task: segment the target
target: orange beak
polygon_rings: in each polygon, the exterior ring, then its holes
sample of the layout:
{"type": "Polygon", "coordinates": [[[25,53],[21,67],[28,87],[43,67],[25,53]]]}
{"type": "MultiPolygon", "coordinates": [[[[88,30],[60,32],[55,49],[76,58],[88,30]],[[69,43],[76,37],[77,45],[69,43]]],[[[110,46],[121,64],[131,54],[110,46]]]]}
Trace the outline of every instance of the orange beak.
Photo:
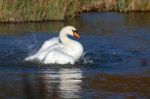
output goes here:
{"type": "Polygon", "coordinates": [[[80,36],[77,31],[73,31],[73,36],[78,39],[80,38],[80,36]]]}

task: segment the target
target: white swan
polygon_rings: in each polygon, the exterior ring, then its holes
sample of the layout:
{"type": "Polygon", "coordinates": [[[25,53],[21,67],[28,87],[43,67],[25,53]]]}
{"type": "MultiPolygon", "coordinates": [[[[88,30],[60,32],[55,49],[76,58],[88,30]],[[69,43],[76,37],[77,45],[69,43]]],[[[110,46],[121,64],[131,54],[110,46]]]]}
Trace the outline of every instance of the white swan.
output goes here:
{"type": "Polygon", "coordinates": [[[59,39],[58,37],[55,37],[47,41],[45,41],[45,42],[36,54],[30,56],[26,58],[25,57],[25,61],[36,61],[46,64],[73,64],[82,56],[83,52],[83,48],[81,44],[77,41],[73,40],[69,38],[68,39],[68,35],[74,36],[74,37],[79,39],[80,37],[80,36],[77,31],[73,26],[67,26],[63,28],[62,28],[59,35],[59,39]]]}

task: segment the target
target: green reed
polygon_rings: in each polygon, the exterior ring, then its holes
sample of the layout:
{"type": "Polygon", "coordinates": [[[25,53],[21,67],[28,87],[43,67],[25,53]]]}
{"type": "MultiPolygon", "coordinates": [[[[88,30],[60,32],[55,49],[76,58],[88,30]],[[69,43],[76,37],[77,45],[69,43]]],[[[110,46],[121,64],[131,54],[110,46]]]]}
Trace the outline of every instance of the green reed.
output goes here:
{"type": "Polygon", "coordinates": [[[67,17],[70,16],[74,17],[75,16],[79,13],[90,11],[118,11],[122,12],[131,11],[150,11],[150,0],[0,0],[0,22],[15,22],[34,21],[53,20],[64,20],[66,16],[67,17]]]}

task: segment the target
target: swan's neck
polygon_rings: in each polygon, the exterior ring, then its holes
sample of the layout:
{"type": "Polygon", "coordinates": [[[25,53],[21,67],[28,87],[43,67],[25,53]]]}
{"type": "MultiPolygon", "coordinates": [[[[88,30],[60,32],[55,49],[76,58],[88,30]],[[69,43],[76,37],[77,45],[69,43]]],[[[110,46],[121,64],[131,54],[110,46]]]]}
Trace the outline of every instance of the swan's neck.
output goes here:
{"type": "Polygon", "coordinates": [[[60,41],[61,41],[63,45],[69,48],[71,48],[71,49],[68,53],[76,59],[80,57],[81,57],[81,56],[83,52],[83,48],[81,44],[77,41],[71,39],[67,37],[68,36],[64,34],[60,34],[59,38],[60,36],[60,41]]]}
{"type": "Polygon", "coordinates": [[[69,38],[68,38],[67,34],[60,34],[60,41],[61,41],[63,45],[70,46],[76,42],[76,41],[69,38]]]}

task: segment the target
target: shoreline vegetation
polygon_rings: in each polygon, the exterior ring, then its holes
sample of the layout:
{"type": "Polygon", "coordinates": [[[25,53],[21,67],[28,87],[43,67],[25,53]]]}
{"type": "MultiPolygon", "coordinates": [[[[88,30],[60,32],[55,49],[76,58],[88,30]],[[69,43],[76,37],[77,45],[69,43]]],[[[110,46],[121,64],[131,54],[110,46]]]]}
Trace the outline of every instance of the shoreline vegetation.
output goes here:
{"type": "Polygon", "coordinates": [[[65,20],[66,17],[74,17],[80,14],[81,13],[94,11],[99,12],[113,11],[122,12],[149,12],[150,10],[150,0],[0,0],[0,22],[28,22],[33,21],[33,22],[50,20],[51,21],[57,21],[65,20]]]}

